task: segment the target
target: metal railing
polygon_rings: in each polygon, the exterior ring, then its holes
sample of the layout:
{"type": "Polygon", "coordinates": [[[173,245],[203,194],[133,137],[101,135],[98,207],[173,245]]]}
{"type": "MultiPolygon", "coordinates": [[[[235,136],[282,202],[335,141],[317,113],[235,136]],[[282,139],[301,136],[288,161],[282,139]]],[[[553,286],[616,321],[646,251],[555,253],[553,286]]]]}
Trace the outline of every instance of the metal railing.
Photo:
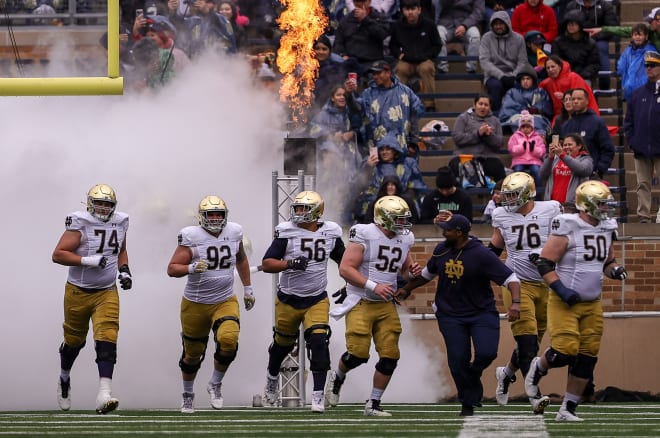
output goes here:
{"type": "Polygon", "coordinates": [[[101,0],[48,0],[44,2],[40,0],[0,0],[0,25],[24,26],[39,25],[99,25],[107,23],[107,0],[101,0]],[[40,6],[42,2],[52,8],[50,13],[44,13],[40,6]]]}

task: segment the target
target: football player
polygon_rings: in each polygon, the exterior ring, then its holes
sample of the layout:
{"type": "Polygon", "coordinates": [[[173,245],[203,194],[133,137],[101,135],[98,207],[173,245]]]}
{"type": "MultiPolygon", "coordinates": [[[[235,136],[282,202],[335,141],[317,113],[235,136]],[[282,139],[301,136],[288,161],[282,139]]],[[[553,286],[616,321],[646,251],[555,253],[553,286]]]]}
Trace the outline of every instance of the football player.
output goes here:
{"type": "MultiPolygon", "coordinates": [[[[529,256],[540,252],[550,233],[551,220],[562,212],[560,203],[556,201],[535,201],[536,189],[533,177],[525,172],[516,172],[507,176],[502,183],[501,193],[502,205],[494,210],[492,214],[493,233],[489,247],[499,257],[505,248],[507,255],[505,264],[516,273],[521,282],[520,301],[512,303],[510,293],[503,288],[503,296],[506,308],[513,304],[519,304],[521,318],[511,323],[511,330],[516,342],[516,347],[507,366],[496,368],[495,374],[497,381],[496,396],[497,404],[507,405],[509,385],[516,380],[515,373],[519,368],[524,378],[528,371],[531,361],[537,354],[539,345],[547,326],[547,306],[548,288],[529,256]]],[[[549,403],[549,397],[538,394],[530,400],[534,414],[542,414],[549,403]]]]}
{"type": "Polygon", "coordinates": [[[408,205],[402,198],[395,196],[385,196],[376,201],[374,208],[374,222],[370,224],[357,224],[352,227],[349,234],[349,244],[340,265],[340,274],[347,282],[347,296],[339,309],[333,309],[331,315],[337,319],[345,315],[346,330],[345,334],[347,350],[339,359],[337,368],[330,375],[326,388],[326,399],[331,407],[338,404],[340,390],[349,371],[368,361],[372,337],[379,357],[374,374],[371,394],[365,405],[364,414],[368,416],[392,416],[381,408],[381,399],[395,369],[400,355],[398,343],[402,329],[395,303],[395,293],[397,286],[397,274],[419,275],[421,271],[420,265],[413,261],[409,251],[414,242],[410,221],[411,213],[408,205]]]}
{"type": "Polygon", "coordinates": [[[111,394],[111,382],[116,361],[117,339],[119,324],[119,299],[116,283],[117,275],[122,289],[131,289],[132,278],[128,264],[128,256],[126,248],[126,235],[130,220],[127,214],[116,211],[117,201],[115,191],[108,185],[96,184],[87,193],[87,210],[73,212],[65,219],[65,230],[52,254],[53,262],[69,267],[64,299],[64,340],[59,347],[61,370],[57,391],[59,408],[66,411],[71,408],[71,392],[70,371],[80,351],[85,344],[91,318],[100,383],[96,403],[96,413],[105,414],[117,408],[119,401],[111,394]]]}
{"type": "Polygon", "coordinates": [[[469,235],[471,223],[465,216],[454,214],[445,220],[437,222],[446,240],[436,246],[420,277],[414,278],[396,293],[402,299],[406,299],[414,289],[427,283],[438,275],[438,280],[433,307],[440,331],[445,341],[448,365],[457,389],[458,398],[461,403],[460,416],[473,416],[475,407],[480,407],[483,396],[482,373],[496,358],[500,332],[499,314],[496,308],[491,281],[510,290],[513,303],[509,308],[508,318],[511,323],[519,318],[520,283],[515,273],[477,239],[469,235]]]}
{"type": "Polygon", "coordinates": [[[180,317],[182,329],[183,352],[179,364],[182,373],[183,387],[181,413],[194,413],[194,380],[204,358],[210,331],[215,342],[214,371],[207,386],[211,407],[219,410],[224,406],[221,390],[222,381],[229,366],[237,356],[239,329],[239,303],[234,291],[234,266],[243,286],[243,298],[245,309],[249,311],[256,303],[251,283],[249,262],[243,247],[243,229],[238,223],[228,222],[228,209],[224,201],[217,196],[206,196],[198,204],[199,226],[184,227],[178,234],[178,244],[167,268],[168,275],[172,277],[188,276],[181,303],[180,317]]]}
{"type": "Polygon", "coordinates": [[[313,191],[304,191],[296,195],[290,207],[290,219],[276,226],[274,239],[262,260],[263,272],[281,273],[275,305],[275,321],[273,341],[269,348],[268,368],[264,398],[267,404],[273,406],[278,404],[278,378],[281,364],[294,347],[299,335],[299,328],[302,323],[313,379],[313,386],[311,410],[315,412],[323,412],[325,407],[324,390],[327,372],[330,368],[329,341],[330,336],[329,315],[329,299],[326,291],[328,258],[339,264],[345,249],[342,239],[342,228],[332,221],[320,221],[324,211],[324,202],[321,196],[313,191]]]}
{"type": "Polygon", "coordinates": [[[548,299],[548,323],[551,345],[542,356],[533,359],[525,379],[525,388],[528,396],[533,397],[537,394],[539,381],[550,368],[569,367],[566,391],[563,402],[556,416],[557,421],[584,421],[576,415],[576,409],[587,383],[592,379],[603,331],[603,313],[601,299],[603,274],[612,279],[623,280],[628,276],[625,268],[616,262],[613,247],[617,234],[617,221],[611,217],[613,197],[608,187],[601,182],[592,180],[582,183],[576,190],[576,201],[577,213],[559,215],[552,222],[550,235],[536,263],[539,272],[552,291],[548,299]]]}

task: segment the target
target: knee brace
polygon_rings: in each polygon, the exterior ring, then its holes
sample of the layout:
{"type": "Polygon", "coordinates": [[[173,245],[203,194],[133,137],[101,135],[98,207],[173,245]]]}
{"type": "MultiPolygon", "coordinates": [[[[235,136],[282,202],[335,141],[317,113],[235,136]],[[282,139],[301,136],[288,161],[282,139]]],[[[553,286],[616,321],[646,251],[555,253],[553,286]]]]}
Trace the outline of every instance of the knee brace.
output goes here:
{"type": "Polygon", "coordinates": [[[573,366],[577,358],[576,356],[572,356],[561,353],[557,351],[550,347],[545,353],[545,357],[548,363],[550,368],[556,368],[566,366],[573,366]]]}
{"type": "Polygon", "coordinates": [[[103,341],[95,341],[96,359],[96,363],[104,362],[108,362],[114,364],[116,363],[116,356],[117,358],[116,349],[116,344],[111,342],[103,341]]]}
{"type": "Polygon", "coordinates": [[[237,356],[238,344],[236,345],[236,349],[232,351],[227,355],[221,355],[220,344],[216,343],[216,350],[214,354],[214,358],[219,364],[227,366],[233,362],[237,356]]]}
{"type": "Polygon", "coordinates": [[[538,337],[535,335],[521,335],[515,337],[517,345],[518,365],[524,375],[526,375],[529,369],[532,360],[536,355],[538,351],[538,337]]]}
{"type": "Polygon", "coordinates": [[[310,370],[313,371],[324,372],[330,370],[330,357],[328,345],[328,338],[326,334],[322,333],[315,333],[310,335],[306,342],[309,362],[310,360],[310,370]]]}
{"type": "Polygon", "coordinates": [[[63,342],[60,346],[59,349],[61,364],[61,368],[65,370],[70,370],[72,367],[75,360],[86,343],[84,342],[78,346],[72,347],[63,342]]]}
{"type": "Polygon", "coordinates": [[[344,364],[349,370],[355,368],[368,361],[368,358],[361,358],[354,356],[348,352],[346,352],[342,355],[341,359],[344,364]]]}
{"type": "Polygon", "coordinates": [[[268,352],[269,352],[268,371],[272,377],[278,374],[280,370],[280,367],[284,359],[294,348],[295,344],[292,343],[291,345],[283,346],[278,344],[274,339],[272,343],[269,347],[268,352]]]}
{"type": "Polygon", "coordinates": [[[597,361],[597,357],[587,356],[582,354],[578,354],[577,358],[574,364],[570,370],[570,372],[573,376],[584,379],[592,379],[595,366],[597,361]]]}
{"type": "Polygon", "coordinates": [[[398,360],[389,358],[380,358],[378,362],[377,362],[375,366],[376,370],[385,375],[390,376],[392,375],[394,371],[397,366],[398,360]]]}
{"type": "Polygon", "coordinates": [[[226,321],[235,321],[238,325],[240,329],[240,323],[239,319],[233,316],[225,316],[220,318],[213,322],[212,329],[214,336],[217,336],[217,332],[221,324],[225,322],[226,321]]]}
{"type": "Polygon", "coordinates": [[[279,345],[288,346],[289,342],[293,349],[293,345],[297,342],[299,334],[299,330],[294,333],[289,333],[283,332],[279,330],[275,327],[273,327],[273,336],[274,342],[277,342],[277,338],[279,337],[281,342],[278,343],[279,345]]]}
{"type": "Polygon", "coordinates": [[[182,354],[179,362],[179,366],[183,373],[190,374],[195,374],[199,369],[205,357],[205,348],[202,350],[202,354],[197,358],[195,358],[199,360],[195,363],[191,364],[184,362],[184,358],[186,357],[186,353],[184,340],[191,342],[197,342],[202,344],[206,347],[208,341],[208,337],[198,338],[194,338],[186,336],[182,333],[182,354]]]}
{"type": "Polygon", "coordinates": [[[216,343],[216,355],[214,356],[217,360],[217,355],[221,348],[224,347],[224,351],[228,352],[234,349],[234,357],[238,347],[238,330],[234,336],[233,332],[220,332],[220,328],[222,324],[228,321],[234,321],[238,326],[240,331],[240,324],[239,319],[233,316],[225,316],[220,318],[213,323],[212,329],[216,343]]]}

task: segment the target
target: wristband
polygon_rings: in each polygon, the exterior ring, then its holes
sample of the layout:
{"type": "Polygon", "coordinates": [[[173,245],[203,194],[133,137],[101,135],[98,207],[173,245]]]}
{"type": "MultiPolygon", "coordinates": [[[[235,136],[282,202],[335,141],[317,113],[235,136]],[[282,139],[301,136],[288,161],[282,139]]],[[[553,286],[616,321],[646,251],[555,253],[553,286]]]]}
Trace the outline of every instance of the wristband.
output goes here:
{"type": "Polygon", "coordinates": [[[249,286],[244,286],[243,289],[245,295],[253,296],[254,295],[253,288],[251,285],[247,285],[249,286]]]}
{"type": "Polygon", "coordinates": [[[127,264],[123,264],[118,270],[118,272],[122,273],[126,273],[129,275],[131,275],[131,273],[128,265],[127,264]]]}
{"type": "Polygon", "coordinates": [[[375,282],[368,279],[367,280],[364,286],[364,289],[368,291],[373,293],[377,285],[375,282]]]}
{"type": "Polygon", "coordinates": [[[512,304],[519,304],[521,303],[520,299],[516,300],[512,300],[512,304]]]}

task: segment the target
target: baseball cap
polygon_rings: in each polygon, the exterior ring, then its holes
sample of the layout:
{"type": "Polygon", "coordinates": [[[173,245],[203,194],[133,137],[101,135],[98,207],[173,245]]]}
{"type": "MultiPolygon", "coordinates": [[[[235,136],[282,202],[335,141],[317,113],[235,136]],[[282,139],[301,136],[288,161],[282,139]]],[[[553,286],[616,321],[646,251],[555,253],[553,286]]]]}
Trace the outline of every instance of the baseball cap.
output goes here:
{"type": "Polygon", "coordinates": [[[646,51],[644,55],[644,64],[647,65],[651,64],[652,65],[656,66],[660,66],[660,53],[653,51],[646,51]]]}
{"type": "Polygon", "coordinates": [[[656,7],[655,9],[654,7],[646,18],[646,21],[650,22],[654,20],[655,19],[660,19],[660,7],[656,7]]]}
{"type": "Polygon", "coordinates": [[[469,220],[465,216],[458,214],[453,214],[449,221],[441,221],[436,224],[441,228],[445,230],[458,230],[466,234],[471,230],[471,224],[469,220]]]}
{"type": "Polygon", "coordinates": [[[389,71],[391,70],[390,66],[386,61],[382,60],[378,61],[374,61],[369,69],[369,71],[379,72],[382,71],[389,71]]]}
{"type": "Polygon", "coordinates": [[[543,45],[547,42],[544,36],[541,32],[537,31],[530,31],[525,34],[525,41],[529,43],[532,43],[538,45],[543,45]]]}

